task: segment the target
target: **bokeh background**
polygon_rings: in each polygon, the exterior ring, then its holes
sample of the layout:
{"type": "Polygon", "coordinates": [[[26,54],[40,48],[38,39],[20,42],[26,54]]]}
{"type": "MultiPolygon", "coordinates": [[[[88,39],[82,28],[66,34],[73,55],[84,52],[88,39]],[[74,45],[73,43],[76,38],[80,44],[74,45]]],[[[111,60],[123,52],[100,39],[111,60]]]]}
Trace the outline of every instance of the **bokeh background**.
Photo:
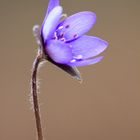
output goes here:
{"type": "MultiPolygon", "coordinates": [[[[138,0],[85,0],[60,0],[64,8],[64,12],[70,15],[77,12],[87,10],[96,12],[97,16],[97,22],[96,24],[89,33],[89,35],[99,36],[103,39],[107,40],[110,44],[108,48],[103,54],[105,57],[101,63],[87,67],[79,68],[82,74],[84,80],[82,84],[73,79],[60,69],[49,63],[45,63],[39,72],[40,92],[39,97],[40,99],[41,115],[44,134],[44,140],[140,140],[140,1],[138,0]]],[[[32,34],[32,28],[34,24],[41,24],[43,20],[47,6],[49,0],[11,0],[0,0],[0,140],[36,140],[36,132],[34,116],[29,99],[30,97],[30,80],[32,63],[36,55],[37,45],[32,34]]]]}

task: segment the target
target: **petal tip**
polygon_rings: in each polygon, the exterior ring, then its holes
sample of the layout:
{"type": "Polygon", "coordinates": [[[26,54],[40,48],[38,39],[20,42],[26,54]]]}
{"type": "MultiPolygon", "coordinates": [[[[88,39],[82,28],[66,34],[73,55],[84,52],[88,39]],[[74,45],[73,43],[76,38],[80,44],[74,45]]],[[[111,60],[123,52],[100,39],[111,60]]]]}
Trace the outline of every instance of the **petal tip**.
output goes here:
{"type": "Polygon", "coordinates": [[[42,34],[44,39],[44,43],[48,38],[50,38],[55,30],[56,26],[57,26],[60,19],[62,15],[63,9],[61,6],[57,6],[53,8],[49,14],[44,20],[41,31],[42,34]]]}
{"type": "Polygon", "coordinates": [[[106,41],[104,41],[104,44],[106,48],[108,47],[109,43],[106,41]]]}
{"type": "Polygon", "coordinates": [[[61,4],[60,3],[59,0],[49,0],[47,12],[48,15],[52,9],[57,6],[61,4]]]}
{"type": "Polygon", "coordinates": [[[103,40],[102,41],[103,45],[101,46],[103,46],[103,50],[100,52],[102,52],[107,49],[107,48],[109,44],[107,41],[103,40]]]}

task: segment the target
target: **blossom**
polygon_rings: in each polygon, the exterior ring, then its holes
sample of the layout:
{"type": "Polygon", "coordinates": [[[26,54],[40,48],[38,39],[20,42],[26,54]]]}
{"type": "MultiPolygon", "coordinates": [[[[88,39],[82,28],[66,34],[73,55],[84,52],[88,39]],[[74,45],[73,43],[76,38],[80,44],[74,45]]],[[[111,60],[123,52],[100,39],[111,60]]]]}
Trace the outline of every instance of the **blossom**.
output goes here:
{"type": "Polygon", "coordinates": [[[60,7],[59,0],[50,0],[49,3],[48,8],[41,30],[41,35],[45,46],[45,50],[48,57],[50,61],[62,68],[62,66],[72,67],[71,68],[89,65],[94,64],[100,62],[103,58],[103,56],[96,56],[98,55],[104,51],[107,47],[109,43],[97,37],[85,35],[88,31],[92,28],[96,21],[96,14],[92,12],[88,11],[85,11],[77,13],[73,15],[62,20],[63,14],[63,9],[61,5],[60,7]]]}

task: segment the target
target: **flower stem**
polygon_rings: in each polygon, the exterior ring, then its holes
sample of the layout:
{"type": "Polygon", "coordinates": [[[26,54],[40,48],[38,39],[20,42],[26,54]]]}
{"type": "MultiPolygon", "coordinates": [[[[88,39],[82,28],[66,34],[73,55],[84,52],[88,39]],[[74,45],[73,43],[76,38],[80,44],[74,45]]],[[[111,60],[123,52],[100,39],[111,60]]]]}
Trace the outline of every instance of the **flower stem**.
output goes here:
{"type": "Polygon", "coordinates": [[[32,91],[33,103],[34,112],[35,114],[36,126],[38,138],[38,140],[43,140],[42,128],[41,125],[40,112],[38,102],[37,87],[37,73],[38,67],[41,61],[42,61],[42,57],[41,59],[40,55],[37,55],[37,56],[34,61],[32,71],[31,86],[32,91]]]}

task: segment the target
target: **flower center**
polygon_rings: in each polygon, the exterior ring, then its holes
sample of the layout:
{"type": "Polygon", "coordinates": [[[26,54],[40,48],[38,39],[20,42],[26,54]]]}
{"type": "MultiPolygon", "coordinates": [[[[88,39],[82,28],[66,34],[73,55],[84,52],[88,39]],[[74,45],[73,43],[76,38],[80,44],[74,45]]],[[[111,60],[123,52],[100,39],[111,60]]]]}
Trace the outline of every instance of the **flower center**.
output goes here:
{"type": "Polygon", "coordinates": [[[70,25],[68,24],[64,26],[63,25],[59,26],[54,33],[54,35],[52,39],[59,40],[63,42],[68,43],[78,38],[78,34],[74,34],[70,40],[67,40],[65,37],[65,33],[66,33],[68,28],[70,28],[70,25]]]}
{"type": "Polygon", "coordinates": [[[64,33],[61,33],[61,30],[65,27],[63,26],[59,26],[58,28],[54,33],[54,35],[53,39],[58,40],[65,42],[66,40],[64,37],[64,33]]]}

